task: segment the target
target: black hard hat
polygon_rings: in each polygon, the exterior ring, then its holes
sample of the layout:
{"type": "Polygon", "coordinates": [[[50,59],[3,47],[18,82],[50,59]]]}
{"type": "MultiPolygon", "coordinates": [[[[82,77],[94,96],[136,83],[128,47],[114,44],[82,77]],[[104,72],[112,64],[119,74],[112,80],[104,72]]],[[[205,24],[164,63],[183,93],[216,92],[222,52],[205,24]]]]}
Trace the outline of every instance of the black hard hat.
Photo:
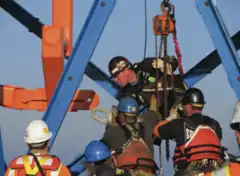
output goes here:
{"type": "Polygon", "coordinates": [[[109,73],[110,73],[112,77],[115,77],[116,76],[122,71],[126,68],[131,66],[131,64],[129,60],[122,56],[117,56],[113,58],[112,58],[109,63],[108,66],[109,73]]]}
{"type": "Polygon", "coordinates": [[[196,88],[192,88],[188,89],[185,93],[183,97],[182,103],[183,105],[190,104],[197,104],[201,105],[205,104],[204,96],[201,90],[200,90],[196,88]]]}

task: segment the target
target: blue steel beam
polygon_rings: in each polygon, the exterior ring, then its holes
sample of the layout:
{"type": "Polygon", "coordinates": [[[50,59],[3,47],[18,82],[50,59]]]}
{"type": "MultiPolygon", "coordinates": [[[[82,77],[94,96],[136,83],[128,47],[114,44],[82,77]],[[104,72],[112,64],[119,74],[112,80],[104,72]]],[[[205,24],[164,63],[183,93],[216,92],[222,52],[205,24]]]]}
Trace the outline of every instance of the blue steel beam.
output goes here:
{"type": "Polygon", "coordinates": [[[85,74],[94,81],[95,81],[95,83],[103,88],[104,90],[117,99],[121,98],[120,97],[119,92],[120,94],[120,86],[111,79],[110,78],[108,75],[94,64],[91,62],[90,61],[86,69],[85,74]]]}
{"type": "Polygon", "coordinates": [[[5,168],[6,166],[5,162],[3,149],[2,142],[2,134],[0,129],[0,149],[1,147],[0,152],[0,175],[2,175],[3,176],[5,172],[5,168]]]}
{"type": "Polygon", "coordinates": [[[239,59],[237,53],[237,52],[233,45],[230,37],[216,6],[215,5],[211,0],[196,0],[196,6],[202,16],[203,19],[214,44],[215,48],[216,48],[228,77],[228,80],[236,95],[239,100],[240,98],[240,83],[238,80],[239,75],[240,77],[239,59]]]}
{"type": "Polygon", "coordinates": [[[85,167],[80,163],[85,161],[83,161],[84,159],[84,154],[81,154],[77,156],[72,162],[67,165],[67,166],[73,175],[74,174],[78,175],[84,172],[85,171],[85,167]]]}
{"type": "Polygon", "coordinates": [[[89,14],[87,18],[70,57],[65,67],[64,71],[55,91],[53,96],[45,113],[43,119],[49,125],[49,129],[53,132],[53,137],[50,143],[51,143],[50,147],[51,147],[57,135],[66,114],[70,104],[72,97],[73,99],[74,94],[82,80],[87,65],[90,60],[104,28],[106,24],[111,13],[115,6],[116,0],[107,0],[103,1],[99,0],[95,0],[93,4],[89,14]]]}

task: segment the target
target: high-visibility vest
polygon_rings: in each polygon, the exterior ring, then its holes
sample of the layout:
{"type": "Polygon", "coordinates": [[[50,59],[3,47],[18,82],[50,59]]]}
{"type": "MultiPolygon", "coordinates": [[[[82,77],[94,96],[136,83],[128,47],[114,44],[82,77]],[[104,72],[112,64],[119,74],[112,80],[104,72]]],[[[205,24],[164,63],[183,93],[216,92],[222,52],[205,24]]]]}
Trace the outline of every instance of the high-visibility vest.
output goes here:
{"type": "MultiPolygon", "coordinates": [[[[4,176],[17,176],[33,175],[39,176],[41,175],[39,171],[39,169],[35,163],[33,156],[29,155],[25,155],[18,157],[11,162],[8,169],[8,174],[4,176]]],[[[62,166],[62,164],[58,158],[54,156],[47,155],[45,156],[37,156],[39,163],[43,170],[46,174],[46,176],[58,176],[62,166]]]]}

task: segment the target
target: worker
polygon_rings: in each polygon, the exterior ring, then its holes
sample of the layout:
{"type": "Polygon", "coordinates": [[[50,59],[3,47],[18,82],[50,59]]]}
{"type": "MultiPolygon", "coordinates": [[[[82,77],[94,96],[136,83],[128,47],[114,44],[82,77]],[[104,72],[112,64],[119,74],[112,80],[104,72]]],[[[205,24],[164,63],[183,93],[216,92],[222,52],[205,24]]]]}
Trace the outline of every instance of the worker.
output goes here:
{"type": "Polygon", "coordinates": [[[163,139],[174,139],[176,142],[176,146],[173,159],[175,171],[175,175],[178,176],[196,174],[206,172],[217,168],[221,168],[224,163],[223,159],[224,153],[224,149],[221,145],[222,134],[222,130],[218,122],[208,116],[202,114],[202,112],[205,102],[203,93],[199,89],[195,88],[189,88],[185,93],[182,100],[182,104],[184,116],[179,119],[178,112],[178,107],[173,108],[170,112],[170,116],[165,120],[156,125],[153,131],[154,135],[162,138],[163,139]]]}
{"type": "MultiPolygon", "coordinates": [[[[139,104],[143,105],[148,108],[150,99],[154,93],[156,95],[156,88],[157,84],[156,75],[157,70],[159,74],[158,86],[158,90],[161,96],[163,92],[163,82],[164,59],[166,62],[166,71],[165,71],[167,80],[166,84],[166,88],[169,92],[168,98],[168,109],[170,110],[177,98],[176,97],[182,95],[186,91],[187,87],[184,83],[182,77],[179,75],[174,75],[173,72],[177,69],[178,65],[177,59],[173,56],[169,56],[159,59],[153,57],[149,58],[146,58],[142,61],[138,63],[132,64],[126,57],[118,56],[111,59],[108,66],[109,71],[112,77],[122,88],[122,95],[124,96],[128,95],[132,96],[136,99],[139,104]]],[[[161,106],[164,98],[160,98],[159,103],[160,107],[159,112],[163,114],[163,106],[161,106]]]]}
{"type": "MultiPolygon", "coordinates": [[[[229,156],[230,163],[222,168],[217,170],[210,173],[206,173],[205,176],[219,176],[217,175],[226,176],[238,176],[239,174],[240,166],[240,162],[239,157],[236,157],[232,155],[229,156]]],[[[236,106],[235,111],[232,122],[230,125],[230,126],[235,132],[237,139],[238,146],[240,143],[240,108],[240,102],[239,100],[236,106]]]]}
{"type": "MultiPolygon", "coordinates": [[[[143,123],[137,122],[137,117],[139,109],[138,105],[135,99],[127,96],[122,98],[119,103],[117,107],[118,113],[116,119],[117,125],[111,126],[106,130],[101,141],[107,145],[111,151],[118,173],[129,173],[132,175],[154,175],[156,171],[156,165],[153,159],[153,156],[150,149],[153,145],[153,138],[152,133],[150,137],[144,133],[144,127],[143,123]],[[147,145],[143,140],[147,138],[152,138],[152,142],[147,145]]],[[[152,116],[155,114],[150,112],[151,113],[147,114],[152,116]]],[[[148,118],[144,118],[145,121],[148,118]]],[[[152,119],[149,115],[150,119],[152,119]]],[[[154,117],[158,118],[157,116],[154,117]]]]}
{"type": "Polygon", "coordinates": [[[27,145],[30,150],[30,153],[18,157],[11,162],[4,176],[22,176],[29,175],[50,176],[69,176],[71,175],[67,167],[61,162],[59,158],[48,153],[49,147],[49,142],[52,137],[52,132],[49,131],[47,125],[44,121],[40,120],[35,120],[30,122],[26,129],[25,135],[24,139],[27,145]]]}
{"type": "MultiPolygon", "coordinates": [[[[205,173],[205,175],[203,176],[219,176],[217,175],[226,176],[237,176],[239,175],[240,165],[240,161],[239,157],[234,156],[232,155],[228,155],[229,157],[230,162],[229,164],[225,166],[220,169],[218,169],[209,173],[205,173]]],[[[235,132],[235,134],[237,139],[238,147],[240,143],[240,102],[239,100],[236,106],[235,111],[232,122],[230,125],[230,126],[235,132]]]]}
{"type": "Polygon", "coordinates": [[[111,176],[116,176],[114,164],[111,157],[111,153],[109,149],[103,142],[94,140],[95,141],[92,141],[86,146],[85,151],[85,165],[87,169],[88,173],[88,176],[94,176],[92,175],[99,176],[106,176],[104,175],[111,176]]]}

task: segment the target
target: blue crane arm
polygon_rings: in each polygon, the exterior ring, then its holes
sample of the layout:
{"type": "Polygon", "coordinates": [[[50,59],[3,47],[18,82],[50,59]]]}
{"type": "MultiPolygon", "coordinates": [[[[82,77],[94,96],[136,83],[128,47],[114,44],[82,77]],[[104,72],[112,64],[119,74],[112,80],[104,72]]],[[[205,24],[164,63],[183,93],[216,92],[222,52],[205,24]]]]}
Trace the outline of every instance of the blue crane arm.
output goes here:
{"type": "Polygon", "coordinates": [[[2,143],[3,145],[2,140],[2,133],[0,130],[0,149],[1,147],[0,154],[0,175],[4,176],[3,175],[5,174],[6,165],[4,157],[3,147],[2,143]]]}
{"type": "Polygon", "coordinates": [[[210,0],[196,0],[196,6],[200,13],[203,19],[214,44],[222,62],[224,68],[227,74],[229,83],[235,92],[236,95],[239,100],[240,98],[240,83],[238,79],[238,78],[240,74],[239,59],[235,47],[234,47],[229,34],[226,27],[225,26],[218,10],[215,4],[210,0]]]}

